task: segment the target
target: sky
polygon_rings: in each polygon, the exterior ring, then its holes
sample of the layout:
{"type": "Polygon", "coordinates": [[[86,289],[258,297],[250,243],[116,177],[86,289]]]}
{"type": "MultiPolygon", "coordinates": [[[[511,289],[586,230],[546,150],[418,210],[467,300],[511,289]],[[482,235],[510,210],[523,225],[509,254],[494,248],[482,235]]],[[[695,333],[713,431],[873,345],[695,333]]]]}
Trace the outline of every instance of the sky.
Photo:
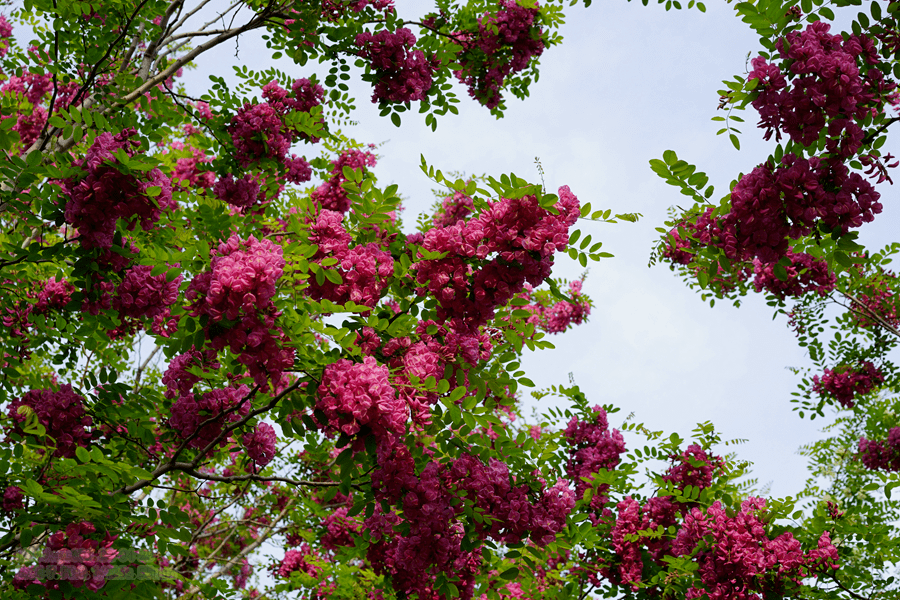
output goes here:
{"type": "MultiPolygon", "coordinates": [[[[723,79],[745,74],[749,60],[760,48],[755,34],[733,14],[733,5],[710,1],[705,14],[695,10],[665,11],[663,6],[607,0],[588,7],[568,7],[563,44],[546,51],[541,58],[541,76],[525,101],[508,98],[506,116],[498,121],[457,86],[461,113],[440,118],[436,133],[407,112],[400,128],[378,115],[367,83],[356,81],[351,90],[357,98],[356,126],[344,131],[362,142],[383,143],[375,172],[381,184],[398,183],[406,209],[403,219],[410,230],[417,214],[431,206],[433,183],[419,170],[420,156],[444,171],[498,175],[511,172],[537,183],[541,179],[533,161],[539,156],[549,192],[567,184],[580,201],[599,208],[643,213],[639,223],[605,224],[581,221],[578,226],[616,256],[591,265],[584,290],[595,302],[589,322],[552,339],[557,349],[525,356],[524,369],[539,388],[569,382],[569,373],[593,403],[617,405],[622,411],[610,419],[613,426],[630,413],[649,428],[687,436],[699,421],[712,421],[725,439],[747,439],[734,449],[740,458],[754,462],[753,475],[777,497],[800,492],[806,478],[805,459],[796,453],[798,447],[819,437],[823,421],[800,420],[789,401],[800,380],[788,368],[811,365],[782,316],[775,318],[761,295],[749,296],[738,310],[725,301],[711,308],[664,265],[648,268],[649,256],[669,207],[686,198],[651,172],[647,162],[670,148],[708,174],[720,197],[732,179],[761,163],[772,149],[754,126],[757,115],[748,108],[739,152],[725,136],[717,136],[718,93],[723,79]]],[[[258,38],[242,39],[236,58],[234,44],[225,44],[200,58],[197,69],[183,78],[190,92],[202,93],[212,72],[236,83],[228,65],[243,64],[258,71],[274,63],[294,77],[310,76],[314,68],[269,60],[270,52],[258,38]]],[[[879,187],[885,212],[861,230],[861,240],[873,249],[890,241],[889,224],[896,221],[895,191],[885,184],[879,187]]],[[[423,14],[433,7],[429,2],[396,0],[397,11],[407,19],[423,14]]],[[[579,264],[562,255],[553,275],[576,279],[583,272],[579,264]]],[[[535,405],[546,410],[548,399],[535,405]]]]}

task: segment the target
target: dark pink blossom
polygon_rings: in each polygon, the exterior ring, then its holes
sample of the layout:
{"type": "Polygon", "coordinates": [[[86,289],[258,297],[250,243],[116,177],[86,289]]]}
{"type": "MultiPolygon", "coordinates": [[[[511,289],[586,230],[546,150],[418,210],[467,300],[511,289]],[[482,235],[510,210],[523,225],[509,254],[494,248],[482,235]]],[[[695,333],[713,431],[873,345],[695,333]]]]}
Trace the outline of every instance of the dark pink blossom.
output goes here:
{"type": "Polygon", "coordinates": [[[242,178],[235,180],[233,175],[229,173],[225,176],[217,181],[213,187],[213,193],[221,200],[231,205],[243,208],[256,204],[260,196],[260,184],[258,178],[250,174],[245,174],[242,178]]]}
{"type": "Polygon", "coordinates": [[[41,443],[54,448],[53,456],[73,458],[77,446],[88,447],[93,436],[88,429],[93,423],[91,417],[87,415],[84,407],[85,399],[74,392],[71,385],[65,384],[57,391],[48,389],[40,390],[31,390],[21,397],[10,402],[7,413],[13,424],[12,431],[22,434],[22,427],[30,414],[34,414],[40,424],[44,426],[47,438],[41,443]]]}
{"type": "Polygon", "coordinates": [[[363,428],[380,438],[403,433],[409,416],[409,410],[405,402],[399,398],[389,381],[389,371],[384,365],[379,365],[373,357],[365,357],[362,363],[354,363],[344,358],[325,367],[319,389],[319,398],[315,407],[324,413],[328,420],[325,426],[326,431],[343,433],[348,436],[358,435],[363,428]]]}
{"type": "Polygon", "coordinates": [[[61,185],[64,195],[68,197],[65,207],[65,221],[78,229],[80,245],[86,248],[111,248],[118,218],[125,221],[127,229],[132,230],[139,222],[145,231],[154,227],[164,209],[174,209],[176,204],[172,197],[171,181],[158,169],[153,169],[142,176],[118,171],[114,152],[120,149],[133,156],[141,146],[133,137],[137,135],[135,129],[127,129],[116,135],[105,132],[97,136],[83,158],[75,161],[74,165],[82,168],[86,173],[83,178],[63,181],[61,185]],[[149,194],[150,188],[157,188],[153,194],[149,194]]]}
{"type": "Polygon", "coordinates": [[[266,158],[281,160],[289,150],[291,143],[290,137],[284,130],[282,120],[277,111],[269,103],[255,104],[246,103],[237,113],[230,124],[230,130],[235,150],[235,157],[240,164],[245,167],[256,161],[266,158]]]}
{"type": "MultiPolygon", "coordinates": [[[[250,390],[245,384],[236,388],[232,387],[212,390],[201,395],[197,395],[191,392],[181,395],[172,406],[169,424],[183,438],[194,436],[189,443],[191,448],[202,449],[214,441],[221,433],[226,422],[232,423],[238,421],[249,413],[251,407],[248,398],[250,390]]],[[[220,447],[226,443],[226,438],[219,441],[220,447]]]]}
{"type": "Polygon", "coordinates": [[[786,279],[782,281],[775,274],[775,263],[763,264],[757,259],[753,262],[755,271],[754,286],[758,292],[765,290],[781,300],[787,297],[796,297],[812,291],[821,296],[825,296],[833,290],[836,284],[836,277],[830,270],[826,261],[817,259],[807,253],[795,253],[790,248],[785,255],[790,261],[790,265],[785,267],[786,279]]]}
{"type": "Polygon", "coordinates": [[[277,436],[273,427],[267,423],[262,423],[258,424],[252,432],[244,435],[242,439],[245,448],[249,457],[260,467],[264,467],[274,458],[275,454],[277,440],[277,436]]]}
{"type": "Polygon", "coordinates": [[[869,361],[861,361],[857,366],[847,365],[837,367],[833,369],[825,369],[822,376],[814,375],[812,389],[822,397],[831,397],[835,399],[845,408],[853,408],[856,397],[868,394],[884,381],[884,375],[869,361]]]}
{"type": "Polygon", "coordinates": [[[417,39],[409,29],[402,27],[393,32],[382,30],[375,34],[364,32],[356,36],[356,44],[360,47],[359,55],[368,61],[369,68],[374,72],[375,83],[372,102],[400,103],[425,99],[426,95],[432,84],[432,76],[437,64],[432,60],[427,59],[423,51],[413,49],[417,39]]]}
{"type": "MultiPolygon", "coordinates": [[[[565,470],[569,479],[575,482],[577,499],[583,498],[586,490],[592,486],[590,482],[601,469],[612,470],[619,464],[620,456],[625,450],[624,438],[618,430],[610,430],[605,409],[596,405],[592,410],[593,414],[589,420],[582,420],[573,416],[562,435],[569,447],[569,459],[565,470]]],[[[591,507],[598,512],[608,500],[602,495],[608,490],[608,485],[601,485],[591,499],[591,507]]]]}

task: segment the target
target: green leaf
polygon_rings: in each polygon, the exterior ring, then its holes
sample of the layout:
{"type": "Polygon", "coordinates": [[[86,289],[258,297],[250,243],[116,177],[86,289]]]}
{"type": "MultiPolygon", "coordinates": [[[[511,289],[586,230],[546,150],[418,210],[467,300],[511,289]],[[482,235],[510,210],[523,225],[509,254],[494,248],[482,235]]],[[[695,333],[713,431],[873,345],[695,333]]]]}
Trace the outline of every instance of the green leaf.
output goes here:
{"type": "Polygon", "coordinates": [[[501,578],[507,580],[513,580],[519,576],[519,569],[515,567],[508,569],[499,575],[501,578]]]}
{"type": "Polygon", "coordinates": [[[740,150],[740,142],[738,138],[735,134],[731,133],[729,137],[732,143],[737,150],[740,150]]]}
{"type": "Polygon", "coordinates": [[[399,114],[397,113],[392,113],[391,118],[391,120],[395,126],[400,127],[401,123],[401,119],[399,114]]]}
{"type": "Polygon", "coordinates": [[[83,463],[87,463],[91,461],[91,457],[89,453],[84,447],[78,446],[76,449],[76,455],[79,460],[83,463]]]}

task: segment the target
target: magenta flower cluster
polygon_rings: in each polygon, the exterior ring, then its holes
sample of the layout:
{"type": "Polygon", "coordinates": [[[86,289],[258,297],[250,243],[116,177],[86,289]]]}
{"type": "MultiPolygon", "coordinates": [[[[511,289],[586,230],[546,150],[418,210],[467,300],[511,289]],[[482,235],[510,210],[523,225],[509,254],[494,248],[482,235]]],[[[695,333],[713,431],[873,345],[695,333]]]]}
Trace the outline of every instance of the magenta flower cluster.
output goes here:
{"type": "MultiPolygon", "coordinates": [[[[581,420],[576,416],[571,419],[562,434],[570,453],[566,468],[566,474],[575,484],[575,494],[578,499],[584,498],[586,490],[592,487],[592,480],[601,469],[612,470],[620,463],[620,455],[625,452],[625,443],[622,434],[616,429],[610,430],[606,412],[601,406],[593,406],[591,418],[587,420],[581,420]]],[[[590,506],[594,511],[599,512],[607,502],[606,492],[609,486],[602,483],[591,499],[590,506]]]]}
{"type": "Polygon", "coordinates": [[[16,574],[13,580],[13,586],[18,589],[24,589],[31,585],[39,585],[49,590],[60,590],[62,581],[75,588],[85,588],[91,592],[96,592],[104,586],[110,571],[113,567],[112,561],[118,556],[118,551],[111,547],[117,536],[106,533],[101,540],[94,539],[97,529],[91,522],[83,521],[76,523],[70,523],[64,530],[58,531],[50,535],[39,559],[37,568],[30,566],[22,567],[16,574]]]}
{"type": "Polygon", "coordinates": [[[277,281],[282,275],[285,264],[281,247],[266,239],[258,240],[252,236],[245,240],[234,235],[212,252],[211,270],[197,275],[191,282],[186,293],[186,299],[193,302],[191,311],[194,316],[206,315],[211,322],[205,327],[211,344],[217,351],[228,347],[248,369],[255,382],[265,387],[270,379],[277,385],[286,369],[293,365],[293,350],[284,347],[283,332],[276,326],[276,319],[280,314],[272,300],[275,295],[277,281]]]}
{"type": "Polygon", "coordinates": [[[858,173],[851,173],[843,163],[835,159],[824,160],[816,157],[806,159],[787,153],[777,168],[770,164],[761,165],[742,177],[731,193],[732,210],[722,221],[723,229],[728,230],[724,247],[728,258],[743,260],[756,257],[763,263],[775,262],[787,253],[788,241],[810,233],[814,225],[820,222],[830,228],[846,232],[874,219],[874,215],[881,212],[880,194],[858,173]]]}
{"type": "MultiPolygon", "coordinates": [[[[643,506],[629,495],[617,504],[618,515],[610,531],[611,542],[616,556],[613,561],[605,563],[599,570],[602,576],[617,584],[630,584],[634,587],[641,582],[643,567],[642,553],[645,549],[656,563],[665,563],[665,557],[672,555],[672,539],[668,537],[646,536],[634,537],[642,531],[657,530],[661,527],[667,529],[677,525],[679,515],[683,515],[697,504],[692,502],[677,502],[669,495],[650,497],[643,506]]],[[[692,444],[683,452],[669,456],[672,464],[662,478],[680,492],[691,486],[701,491],[711,486],[714,477],[722,473],[724,462],[722,458],[709,454],[697,444],[692,444]]],[[[612,514],[604,510],[604,519],[612,514]]]]}
{"type": "Polygon", "coordinates": [[[342,226],[343,214],[328,210],[322,210],[310,228],[310,241],[319,245],[317,253],[312,257],[312,262],[319,264],[326,258],[334,258],[338,260],[338,264],[327,267],[340,275],[340,283],[335,283],[325,278],[321,283],[312,275],[308,280],[307,293],[314,299],[327,299],[340,304],[351,302],[373,307],[380,299],[394,273],[394,258],[376,242],[350,247],[350,236],[342,226]]]}
{"type": "Polygon", "coordinates": [[[347,181],[343,173],[344,166],[356,170],[363,170],[367,167],[374,167],[376,163],[376,157],[373,153],[356,149],[350,149],[340,154],[338,158],[332,162],[331,177],[313,191],[311,198],[321,209],[345,213],[350,209],[351,203],[342,185],[347,181]]]}
{"type": "Polygon", "coordinates": [[[545,49],[540,26],[536,21],[540,13],[538,3],[527,9],[514,0],[500,0],[496,14],[486,12],[479,20],[479,28],[477,34],[460,33],[455,36],[464,49],[457,59],[463,68],[455,73],[456,77],[467,85],[471,96],[490,109],[496,108],[502,100],[501,90],[507,77],[526,68],[531,60],[539,57],[545,49]]]}
{"type": "MultiPolygon", "coordinates": [[[[284,123],[284,117],[293,112],[309,112],[314,106],[318,106],[324,97],[324,88],[306,79],[297,79],[292,84],[290,92],[280,87],[277,81],[273,81],[263,87],[262,94],[265,102],[258,104],[245,103],[233,118],[229,127],[235,149],[235,156],[239,164],[245,167],[265,158],[270,158],[280,162],[284,161],[292,143],[299,140],[303,137],[300,131],[291,128],[284,123]]],[[[307,141],[316,142],[317,138],[306,137],[307,141]]]]}
{"type": "Polygon", "coordinates": [[[165,398],[176,399],[180,396],[188,394],[192,391],[194,385],[201,381],[201,377],[189,372],[190,368],[217,369],[221,366],[215,359],[215,350],[207,350],[202,352],[192,347],[189,351],[172,358],[162,378],[162,382],[166,387],[165,398]]]}
{"type": "Polygon", "coordinates": [[[682,490],[689,486],[700,489],[707,489],[712,483],[713,477],[722,473],[726,462],[720,457],[708,454],[699,444],[691,444],[683,453],[669,457],[673,464],[663,476],[663,480],[673,483],[677,489],[682,490]]]}
{"type": "MultiPolygon", "coordinates": [[[[850,173],[846,166],[836,159],[803,158],[788,152],[777,167],[769,163],[757,167],[738,181],[731,193],[731,211],[723,217],[714,217],[710,208],[693,225],[682,222],[681,227],[698,246],[712,246],[721,248],[729,259],[736,261],[758,260],[762,265],[771,265],[789,253],[789,240],[809,234],[818,222],[845,232],[874,219],[874,215],[881,212],[880,194],[857,173],[850,173]]],[[[669,246],[662,255],[677,264],[688,264],[692,258],[692,240],[683,238],[677,226],[669,234],[669,246]]]]}
{"type": "Polygon", "coordinates": [[[195,148],[185,148],[183,143],[177,141],[171,145],[173,149],[180,150],[190,150],[192,156],[181,157],[176,159],[175,167],[172,173],[172,182],[183,181],[188,183],[192,187],[208,188],[212,187],[215,182],[215,175],[212,171],[201,169],[201,165],[211,162],[211,157],[207,156],[203,150],[195,148]]]}
{"type": "Polygon", "coordinates": [[[575,280],[569,283],[571,300],[559,300],[551,304],[536,300],[532,294],[533,288],[526,284],[524,290],[519,297],[533,302],[520,308],[532,311],[532,316],[528,318],[528,322],[533,324],[538,328],[548,333],[555,334],[565,332],[570,326],[582,324],[591,313],[591,305],[589,299],[581,294],[581,289],[583,284],[582,280],[575,280]]]}
{"type": "Polygon", "coordinates": [[[183,278],[180,274],[170,281],[167,280],[167,274],[152,275],[153,266],[145,265],[134,265],[126,271],[121,282],[117,287],[111,306],[119,313],[120,318],[154,318],[162,314],[166,308],[175,303],[178,297],[178,289],[183,278]]]}
{"type": "Polygon", "coordinates": [[[76,167],[81,167],[86,173],[84,177],[66,180],[61,183],[62,192],[68,197],[65,207],[65,221],[78,229],[80,245],[85,248],[100,248],[107,249],[112,246],[118,218],[126,223],[127,229],[132,230],[139,223],[144,230],[153,228],[164,209],[173,209],[178,206],[172,197],[171,181],[160,170],[155,168],[140,176],[118,170],[114,152],[121,150],[132,156],[140,150],[140,143],[132,138],[137,135],[135,129],[127,129],[114,136],[106,132],[99,134],[84,157],[73,162],[76,167]],[[150,194],[150,188],[158,188],[154,194],[150,194]]]}
{"type": "Polygon", "coordinates": [[[243,444],[248,456],[258,467],[265,467],[275,456],[277,440],[277,435],[274,428],[269,423],[262,422],[257,425],[252,432],[245,434],[242,439],[243,444]]]}
{"type": "Polygon", "coordinates": [[[460,191],[455,191],[452,196],[445,197],[442,201],[440,206],[433,216],[433,224],[437,227],[446,227],[454,225],[461,221],[465,221],[474,211],[474,202],[471,197],[460,191]]]}
{"type": "Polygon", "coordinates": [[[896,103],[895,84],[885,81],[882,72],[875,68],[866,68],[863,74],[858,63],[862,62],[866,67],[877,64],[881,60],[871,40],[864,35],[851,35],[845,40],[843,35],[829,35],[830,25],[819,21],[809,24],[803,32],[791,32],[777,42],[777,48],[793,79],[790,86],[779,68],[760,57],[753,59],[753,70],[747,78],[759,80],[759,93],[752,103],[761,115],[760,126],[766,128],[766,140],[774,133],[779,140],[783,130],[795,142],[808,147],[818,141],[822,130],[826,131],[828,151],[841,158],[847,158],[855,154],[862,145],[864,134],[857,122],[882,111],[885,101],[896,103]]]}
{"type": "Polygon", "coordinates": [[[9,513],[18,511],[24,508],[24,495],[21,489],[17,486],[8,486],[4,491],[2,499],[2,510],[9,513]]]}
{"type": "Polygon", "coordinates": [[[323,521],[322,525],[326,531],[321,538],[322,547],[332,551],[337,551],[340,547],[353,547],[355,538],[360,532],[360,523],[356,519],[347,516],[348,511],[348,507],[342,507],[337,509],[326,517],[323,521]]]}
{"type": "Polygon", "coordinates": [[[20,398],[12,400],[8,407],[8,415],[12,422],[12,431],[22,435],[24,425],[30,413],[34,414],[41,425],[45,428],[48,439],[43,441],[46,446],[55,447],[53,455],[59,457],[74,458],[77,446],[89,447],[92,437],[89,427],[93,424],[91,417],[86,414],[84,403],[85,399],[74,391],[71,385],[65,384],[57,391],[49,389],[29,391],[20,398]]]}
{"type": "Polygon", "coordinates": [[[455,320],[461,325],[455,329],[475,328],[486,323],[493,318],[496,309],[521,292],[526,282],[537,287],[549,276],[555,252],[564,250],[568,243],[568,229],[579,217],[579,202],[566,185],[559,189],[558,214],[553,214],[540,206],[535,196],[491,202],[479,216],[468,221],[458,221],[451,226],[433,228],[425,233],[421,245],[427,252],[448,253],[445,258],[417,261],[413,266],[420,295],[433,295],[438,303],[437,315],[440,322],[455,320]]]}
{"type": "Polygon", "coordinates": [[[432,76],[437,66],[434,61],[427,58],[422,50],[413,50],[417,39],[409,29],[402,27],[393,32],[384,29],[376,33],[364,32],[357,35],[355,42],[360,48],[359,55],[368,61],[369,69],[374,72],[375,82],[372,101],[376,103],[380,102],[401,103],[425,99],[428,91],[432,85],[432,76]]]}
{"type": "Polygon", "coordinates": [[[256,161],[266,158],[281,159],[289,151],[291,144],[290,136],[284,129],[281,117],[273,106],[268,103],[252,104],[247,102],[237,113],[231,122],[230,129],[235,151],[235,157],[240,164],[245,167],[256,161]]]}
{"type": "Polygon", "coordinates": [[[712,600],[755,599],[765,597],[772,593],[784,594],[787,589],[812,573],[838,568],[838,555],[827,531],[822,535],[816,548],[804,553],[798,540],[788,531],[770,540],[766,534],[765,499],[750,497],[742,503],[740,511],[731,516],[718,501],[705,511],[694,507],[686,516],[673,544],[673,552],[676,556],[693,555],[699,564],[698,576],[704,588],[694,587],[688,591],[686,598],[702,598],[705,594],[712,600]]]}
{"type": "Polygon", "coordinates": [[[316,408],[324,413],[328,420],[324,427],[327,432],[340,433],[349,436],[370,433],[380,439],[390,439],[404,432],[409,413],[406,402],[398,397],[389,381],[389,368],[378,364],[374,357],[365,357],[362,363],[355,363],[346,359],[341,359],[325,368],[320,386],[316,408]]]}
{"type": "Polygon", "coordinates": [[[755,275],[753,283],[757,292],[766,291],[782,301],[787,297],[797,297],[809,292],[814,292],[821,296],[827,296],[836,286],[836,276],[830,271],[826,261],[818,259],[806,253],[795,253],[789,248],[785,255],[790,261],[790,265],[784,268],[787,276],[785,280],[779,279],[775,274],[775,263],[764,264],[757,259],[753,260],[755,275]]]}
{"type": "Polygon", "coordinates": [[[868,394],[884,381],[884,377],[880,370],[870,361],[860,361],[857,365],[837,367],[833,369],[825,369],[822,376],[814,375],[812,389],[822,397],[830,397],[836,399],[844,408],[853,408],[856,397],[868,394]]]}
{"type": "Polygon", "coordinates": [[[235,179],[233,175],[229,173],[217,181],[213,186],[213,192],[217,198],[233,206],[241,208],[248,207],[256,203],[260,198],[260,184],[258,178],[251,174],[245,174],[241,179],[235,179]]]}
{"type": "MultiPolygon", "coordinates": [[[[298,79],[292,82],[290,91],[283,89],[276,79],[262,87],[263,102],[258,104],[246,103],[232,119],[229,128],[234,146],[236,161],[246,169],[264,159],[273,159],[284,169],[283,174],[286,179],[294,183],[309,181],[313,172],[306,159],[293,154],[288,155],[292,143],[301,140],[315,143],[320,139],[310,135],[289,124],[291,113],[308,112],[320,104],[324,97],[324,89],[308,79],[298,79]]],[[[244,208],[265,200],[265,195],[260,190],[266,178],[248,173],[237,179],[232,173],[224,175],[213,188],[214,194],[222,200],[240,208],[244,208]]]]}
{"type": "Polygon", "coordinates": [[[376,498],[398,508],[386,515],[379,510],[363,524],[373,538],[367,557],[377,573],[390,575],[395,589],[407,594],[415,593],[422,597],[433,597],[435,580],[439,574],[455,576],[454,582],[462,599],[471,599],[474,589],[474,577],[481,565],[480,549],[465,551],[462,546],[464,527],[459,518],[464,509],[475,510],[484,516],[474,532],[480,540],[491,538],[509,543],[516,543],[529,537],[533,543],[542,546],[552,541],[563,526],[575,503],[575,497],[567,482],[561,480],[549,488],[545,486],[537,500],[530,499],[528,486],[516,483],[505,464],[493,459],[487,465],[472,455],[463,455],[450,463],[428,462],[418,475],[408,449],[401,445],[389,446],[381,444],[378,450],[378,467],[371,475],[376,498]],[[404,534],[398,534],[396,526],[402,522],[404,534]]]}
{"type": "MultiPolygon", "coordinates": [[[[232,387],[212,390],[201,395],[190,392],[181,395],[172,406],[168,424],[179,433],[182,438],[192,438],[188,445],[193,448],[202,449],[211,443],[222,433],[222,429],[226,422],[237,422],[248,414],[251,407],[248,398],[250,390],[245,384],[236,388],[232,387]]],[[[220,447],[228,441],[223,438],[219,443],[220,447]]]]}
{"type": "Polygon", "coordinates": [[[276,572],[279,577],[288,578],[292,572],[299,572],[317,578],[321,569],[308,559],[317,557],[307,544],[303,544],[299,549],[295,549],[287,550],[283,559],[276,572]]]}
{"type": "Polygon", "coordinates": [[[864,437],[859,440],[858,449],[858,457],[867,468],[875,470],[900,471],[900,427],[895,427],[890,429],[886,440],[882,441],[870,440],[864,437]]]}

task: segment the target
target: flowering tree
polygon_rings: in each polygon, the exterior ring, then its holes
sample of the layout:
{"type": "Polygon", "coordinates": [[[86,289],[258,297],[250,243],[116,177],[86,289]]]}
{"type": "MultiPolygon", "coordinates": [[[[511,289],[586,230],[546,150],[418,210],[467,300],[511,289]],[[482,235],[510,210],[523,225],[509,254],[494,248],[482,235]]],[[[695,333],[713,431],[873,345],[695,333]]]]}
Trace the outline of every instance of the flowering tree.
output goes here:
{"type": "MultiPolygon", "coordinates": [[[[373,88],[372,101],[395,122],[415,107],[430,127],[455,109],[454,78],[487,110],[501,117],[505,95],[526,96],[542,52],[560,42],[561,3],[472,0],[464,6],[439,2],[437,11],[417,21],[405,20],[390,0],[238,1],[216,14],[208,1],[112,1],[100,7],[76,0],[29,0],[0,19],[0,144],[8,157],[0,175],[3,442],[0,446],[0,565],[4,597],[272,597],[337,598],[676,597],[680,598],[859,597],[852,589],[867,572],[857,556],[840,556],[830,535],[849,531],[824,502],[795,515],[792,502],[759,498],[741,479],[746,471],[733,455],[717,455],[720,439],[708,422],[688,441],[626,420],[610,428],[614,407],[593,405],[578,387],[557,386],[534,395],[558,397],[567,404],[526,423],[519,404],[521,389],[534,386],[520,368],[521,353],[551,347],[547,337],[584,322],[592,308],[578,281],[551,278],[555,255],[564,252],[583,265],[601,258],[600,245],[574,228],[579,218],[611,222],[636,218],[583,207],[568,186],[553,193],[514,176],[451,179],[423,162],[424,172],[446,190],[414,234],[400,228],[398,186],[379,186],[374,149],[343,137],[337,128],[354,106],[345,83],[356,65],[373,88]],[[273,57],[292,60],[291,72],[239,70],[243,83],[232,89],[219,77],[202,97],[188,97],[178,78],[208,50],[253,30],[264,30],[273,57]],[[311,60],[330,66],[322,79],[301,72],[311,60]],[[647,444],[628,452],[622,431],[647,444]]],[[[891,92],[870,45],[856,38],[857,54],[873,58],[854,113],[826,130],[828,151],[850,159],[868,140],[854,118],[877,130],[887,124],[876,110],[891,92]]],[[[832,277],[776,239],[754,240],[761,276],[784,298],[798,287],[822,289],[832,277]]],[[[877,196],[827,160],[802,171],[843,177],[865,202],[851,215],[833,198],[825,218],[783,228],[786,238],[830,226],[835,248],[856,251],[843,232],[876,212],[877,196]]],[[[892,379],[889,371],[861,357],[856,371],[836,367],[814,382],[816,392],[847,405],[892,379]]],[[[720,248],[684,222],[670,238],[696,269],[694,242],[720,248]]],[[[861,314],[855,327],[878,332],[887,313],[870,310],[861,314]]],[[[771,113],[766,126],[776,132],[807,128],[771,113]]],[[[773,166],[755,175],[760,190],[783,173],[773,166]]],[[[873,440],[866,454],[893,465],[885,447],[873,440]]],[[[796,100],[824,94],[811,79],[796,100]]],[[[778,82],[778,65],[759,63],[768,81],[778,82]]],[[[864,159],[883,171],[874,147],[864,159]]],[[[724,270],[743,264],[733,249],[724,270]]],[[[863,303],[891,297],[872,289],[863,303]]],[[[666,159],[676,181],[683,167],[666,159]]],[[[721,229],[717,212],[702,217],[721,229]]]]}
{"type": "Polygon", "coordinates": [[[711,303],[724,297],[737,303],[749,292],[763,293],[777,313],[784,314],[813,366],[796,370],[803,378],[792,402],[801,418],[831,417],[827,439],[802,447],[810,460],[811,476],[801,497],[804,503],[796,516],[827,524],[847,579],[834,581],[846,596],[868,599],[896,594],[895,569],[900,558],[897,526],[900,510],[891,493],[900,483],[900,423],[896,412],[900,380],[892,352],[900,341],[900,281],[888,267],[900,248],[896,242],[878,251],[863,247],[857,231],[883,211],[878,184],[892,184],[891,173],[899,162],[882,150],[892,125],[898,121],[898,4],[871,2],[856,17],[844,15],[849,31],[839,32],[830,24],[836,17],[831,7],[844,8],[860,2],[761,2],[745,2],[736,7],[743,20],[759,33],[762,50],[752,59],[750,72],[726,82],[720,94],[723,128],[738,149],[737,112],[752,106],[765,139],[776,142],[771,155],[731,183],[728,193],[718,201],[706,175],[670,151],[650,165],[655,172],[696,201],[693,208],[674,214],[653,257],[667,262],[711,303]]]}

